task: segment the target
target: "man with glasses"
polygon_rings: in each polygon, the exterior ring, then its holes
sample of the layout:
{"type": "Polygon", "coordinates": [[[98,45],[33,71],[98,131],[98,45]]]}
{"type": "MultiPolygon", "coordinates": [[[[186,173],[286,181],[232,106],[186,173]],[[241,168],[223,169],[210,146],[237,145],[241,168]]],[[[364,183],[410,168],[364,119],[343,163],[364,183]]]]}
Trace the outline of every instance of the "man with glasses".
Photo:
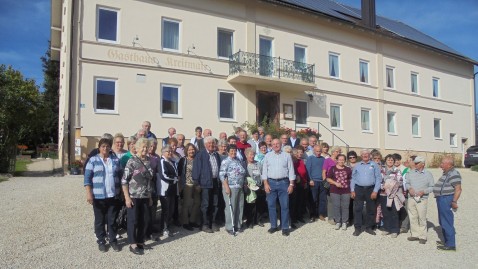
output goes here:
{"type": "Polygon", "coordinates": [[[365,231],[372,235],[376,235],[372,228],[375,223],[377,193],[380,189],[381,181],[381,174],[379,166],[374,162],[370,160],[370,152],[365,149],[361,151],[362,162],[360,162],[353,168],[351,186],[351,198],[354,199],[354,206],[355,210],[354,215],[354,222],[355,230],[353,235],[358,237],[361,233],[364,202],[366,203],[366,208],[365,223],[366,227],[365,231]]]}
{"type": "Polygon", "coordinates": [[[406,187],[409,193],[408,204],[408,214],[410,222],[410,226],[411,236],[407,238],[410,241],[419,241],[420,244],[426,244],[427,240],[427,221],[426,217],[427,213],[428,195],[433,191],[434,179],[431,173],[425,169],[425,158],[418,156],[414,159],[415,169],[408,173],[406,179],[406,187]]]}

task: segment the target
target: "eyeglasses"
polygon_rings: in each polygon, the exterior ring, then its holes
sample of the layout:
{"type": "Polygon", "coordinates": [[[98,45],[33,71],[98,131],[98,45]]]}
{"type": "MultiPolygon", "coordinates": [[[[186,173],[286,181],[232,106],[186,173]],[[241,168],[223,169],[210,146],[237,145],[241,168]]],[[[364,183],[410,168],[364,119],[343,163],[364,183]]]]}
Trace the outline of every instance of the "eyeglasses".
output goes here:
{"type": "Polygon", "coordinates": [[[355,159],[358,158],[354,156],[350,156],[349,159],[355,159]]]}

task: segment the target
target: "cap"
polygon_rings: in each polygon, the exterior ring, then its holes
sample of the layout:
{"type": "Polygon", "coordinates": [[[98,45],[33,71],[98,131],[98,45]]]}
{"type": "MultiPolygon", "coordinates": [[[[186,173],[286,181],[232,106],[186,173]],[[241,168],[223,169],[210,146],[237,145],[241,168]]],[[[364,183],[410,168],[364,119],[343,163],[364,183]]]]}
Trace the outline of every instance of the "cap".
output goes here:
{"type": "Polygon", "coordinates": [[[421,157],[422,156],[417,156],[416,158],[415,156],[414,163],[419,163],[423,162],[424,163],[425,162],[425,158],[421,157]]]}

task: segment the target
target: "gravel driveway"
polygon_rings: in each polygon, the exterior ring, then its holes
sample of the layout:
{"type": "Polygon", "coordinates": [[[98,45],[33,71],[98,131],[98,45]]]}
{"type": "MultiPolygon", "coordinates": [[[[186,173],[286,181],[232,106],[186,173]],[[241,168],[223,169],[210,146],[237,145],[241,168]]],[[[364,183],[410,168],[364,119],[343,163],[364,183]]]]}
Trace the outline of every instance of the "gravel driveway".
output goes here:
{"type": "MultiPolygon", "coordinates": [[[[13,178],[0,184],[0,191],[2,195],[0,206],[0,268],[183,268],[368,268],[372,267],[385,268],[443,268],[453,266],[460,268],[478,268],[478,257],[476,253],[478,245],[478,210],[478,174],[467,169],[459,169],[464,179],[464,188],[455,220],[457,229],[457,253],[450,253],[437,251],[435,243],[438,238],[438,223],[435,199],[431,197],[428,209],[429,228],[428,233],[428,243],[423,245],[405,240],[408,235],[401,234],[395,239],[379,235],[375,236],[363,233],[358,237],[352,237],[353,229],[335,231],[334,226],[320,221],[310,224],[306,224],[291,233],[289,237],[282,236],[280,232],[269,236],[267,232],[268,227],[254,227],[235,237],[227,235],[222,228],[220,233],[208,234],[198,231],[190,232],[180,228],[174,237],[163,240],[159,243],[151,242],[152,250],[145,250],[144,256],[136,256],[130,253],[124,240],[120,241],[123,250],[117,254],[110,249],[107,253],[99,253],[93,232],[93,214],[91,206],[86,202],[81,176],[49,177],[25,177],[13,178]]],[[[440,174],[440,169],[431,169],[436,180],[440,174]]]]}

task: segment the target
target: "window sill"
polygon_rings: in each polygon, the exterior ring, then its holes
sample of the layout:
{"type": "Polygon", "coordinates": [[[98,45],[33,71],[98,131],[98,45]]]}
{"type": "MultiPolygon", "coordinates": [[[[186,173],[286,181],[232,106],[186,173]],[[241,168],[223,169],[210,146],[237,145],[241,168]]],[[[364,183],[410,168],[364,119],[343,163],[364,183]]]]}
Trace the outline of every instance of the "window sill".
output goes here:
{"type": "Polygon", "coordinates": [[[423,138],[419,135],[414,135],[411,137],[416,138],[423,138]]]}
{"type": "Polygon", "coordinates": [[[181,52],[177,49],[162,48],[163,51],[172,52],[176,53],[180,53],[181,52]]]}
{"type": "Polygon", "coordinates": [[[238,122],[234,119],[224,118],[219,118],[219,121],[222,122],[229,122],[236,123],[238,122]]]}
{"type": "Polygon", "coordinates": [[[119,115],[118,111],[106,110],[95,110],[95,114],[104,114],[115,115],[119,115]]]}
{"type": "Polygon", "coordinates": [[[343,80],[339,77],[335,76],[336,77],[332,76],[329,75],[330,80],[331,79],[338,80],[343,80]]]}
{"type": "Polygon", "coordinates": [[[396,133],[388,133],[388,135],[393,136],[398,136],[398,134],[396,133]]]}
{"type": "Polygon", "coordinates": [[[435,140],[444,140],[442,138],[434,137],[435,140]]]}
{"type": "Polygon", "coordinates": [[[359,83],[364,85],[371,86],[371,84],[369,82],[365,82],[359,81],[359,83]]]}
{"type": "Polygon", "coordinates": [[[309,128],[309,126],[304,124],[296,124],[296,127],[303,128],[309,128]]]}
{"type": "Polygon", "coordinates": [[[340,131],[344,131],[344,129],[339,127],[331,127],[331,130],[340,131]]]}
{"type": "Polygon", "coordinates": [[[458,146],[456,145],[450,145],[451,148],[458,148],[458,146]]]}
{"type": "Polygon", "coordinates": [[[362,130],[362,133],[369,134],[373,134],[373,132],[368,130],[362,130]]]}
{"type": "Polygon", "coordinates": [[[109,40],[97,38],[97,42],[103,43],[114,44],[119,44],[119,41],[117,40],[109,40]]]}
{"type": "Polygon", "coordinates": [[[182,119],[182,116],[178,115],[170,114],[161,114],[161,117],[164,118],[171,118],[182,119]]]}

